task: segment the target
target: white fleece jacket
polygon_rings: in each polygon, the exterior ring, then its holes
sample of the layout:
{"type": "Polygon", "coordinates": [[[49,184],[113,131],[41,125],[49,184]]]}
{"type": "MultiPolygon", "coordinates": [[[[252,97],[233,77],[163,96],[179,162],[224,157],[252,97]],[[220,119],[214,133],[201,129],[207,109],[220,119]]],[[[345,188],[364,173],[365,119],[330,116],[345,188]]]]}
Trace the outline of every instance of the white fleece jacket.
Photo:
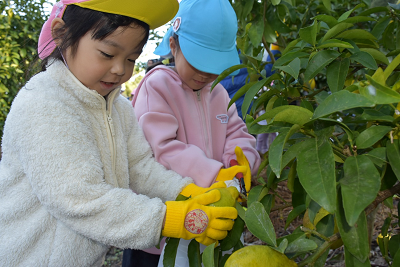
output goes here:
{"type": "Polygon", "coordinates": [[[84,87],[61,62],[56,61],[44,72],[37,74],[20,90],[13,103],[5,125],[2,146],[3,155],[0,164],[0,266],[99,266],[109,246],[140,249],[151,247],[158,243],[166,208],[162,201],[173,200],[185,186],[193,181],[189,178],[183,178],[172,171],[168,171],[153,158],[151,149],[138,125],[130,102],[119,94],[119,89],[113,90],[106,100],[95,91],[84,87]]]}

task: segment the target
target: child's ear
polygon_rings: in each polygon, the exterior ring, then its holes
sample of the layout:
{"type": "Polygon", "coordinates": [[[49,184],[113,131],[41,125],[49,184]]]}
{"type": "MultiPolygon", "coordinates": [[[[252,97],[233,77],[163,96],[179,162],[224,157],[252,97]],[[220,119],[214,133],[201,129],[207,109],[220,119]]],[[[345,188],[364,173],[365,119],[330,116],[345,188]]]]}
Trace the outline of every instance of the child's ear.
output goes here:
{"type": "Polygon", "coordinates": [[[172,56],[176,57],[175,56],[175,54],[177,49],[177,45],[175,39],[171,36],[169,39],[170,51],[171,49],[172,56]]]}
{"type": "Polygon", "coordinates": [[[56,18],[52,21],[51,25],[51,29],[52,37],[56,44],[58,46],[61,40],[60,41],[61,34],[59,34],[63,31],[59,31],[64,27],[65,23],[61,18],[56,18]]]}

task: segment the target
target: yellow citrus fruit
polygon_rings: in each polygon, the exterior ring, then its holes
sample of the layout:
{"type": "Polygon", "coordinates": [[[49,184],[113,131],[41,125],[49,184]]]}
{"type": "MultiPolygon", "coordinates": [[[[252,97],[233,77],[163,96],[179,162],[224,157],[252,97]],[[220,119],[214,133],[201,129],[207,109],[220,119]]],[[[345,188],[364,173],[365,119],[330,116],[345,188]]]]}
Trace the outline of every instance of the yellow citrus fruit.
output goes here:
{"type": "Polygon", "coordinates": [[[250,245],[242,248],[236,251],[229,257],[224,266],[227,267],[295,267],[298,265],[296,263],[288,258],[283,254],[267,246],[263,245],[250,245]]]}
{"type": "Polygon", "coordinates": [[[238,198],[239,194],[238,190],[234,187],[229,187],[227,188],[218,188],[209,190],[209,191],[216,190],[220,191],[221,196],[220,200],[217,201],[213,203],[209,204],[209,206],[216,207],[235,207],[237,198],[238,198]]]}
{"type": "Polygon", "coordinates": [[[308,88],[312,90],[315,88],[316,83],[314,78],[312,79],[307,82],[306,81],[304,85],[308,88]]]}

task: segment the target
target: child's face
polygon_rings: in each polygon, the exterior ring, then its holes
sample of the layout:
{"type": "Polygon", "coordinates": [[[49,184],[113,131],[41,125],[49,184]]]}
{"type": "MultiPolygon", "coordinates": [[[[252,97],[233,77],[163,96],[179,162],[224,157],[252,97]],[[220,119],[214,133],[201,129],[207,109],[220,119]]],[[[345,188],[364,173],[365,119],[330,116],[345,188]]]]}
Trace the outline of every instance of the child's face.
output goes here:
{"type": "Polygon", "coordinates": [[[127,81],[131,78],[135,64],[135,61],[139,56],[142,51],[142,47],[138,45],[142,40],[146,30],[138,26],[132,27],[120,27],[106,38],[102,40],[95,40],[91,38],[93,32],[89,32],[80,39],[76,53],[72,56],[70,47],[66,50],[65,56],[69,69],[79,81],[87,87],[98,92],[100,95],[105,96],[114,89],[127,81]]]}
{"type": "Polygon", "coordinates": [[[218,75],[203,72],[198,70],[188,63],[183,54],[181,50],[177,46],[173,37],[170,37],[170,45],[171,51],[174,56],[175,60],[175,70],[179,75],[184,83],[192,89],[195,90],[201,89],[207,84],[214,81],[218,76],[218,75]]]}

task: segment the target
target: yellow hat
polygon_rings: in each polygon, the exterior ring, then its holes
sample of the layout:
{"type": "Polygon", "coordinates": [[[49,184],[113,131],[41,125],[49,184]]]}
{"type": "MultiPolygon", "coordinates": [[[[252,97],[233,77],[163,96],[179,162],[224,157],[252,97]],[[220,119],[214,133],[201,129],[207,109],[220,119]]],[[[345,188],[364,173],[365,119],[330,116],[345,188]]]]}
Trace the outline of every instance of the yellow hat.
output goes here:
{"type": "Polygon", "coordinates": [[[150,26],[150,29],[154,29],[165,24],[173,18],[179,9],[179,4],[177,0],[91,0],[87,1],[73,1],[75,5],[85,8],[103,12],[127,16],[140,20],[146,23],[150,26]]]}
{"type": "Polygon", "coordinates": [[[51,23],[56,18],[62,18],[67,5],[75,4],[81,7],[98,11],[131,17],[147,23],[152,30],[166,23],[172,19],[180,8],[177,0],[60,0],[59,2],[55,3],[49,17],[43,26],[39,38],[38,45],[39,57],[43,59],[50,55],[54,50],[56,46],[51,33],[51,23]]]}

